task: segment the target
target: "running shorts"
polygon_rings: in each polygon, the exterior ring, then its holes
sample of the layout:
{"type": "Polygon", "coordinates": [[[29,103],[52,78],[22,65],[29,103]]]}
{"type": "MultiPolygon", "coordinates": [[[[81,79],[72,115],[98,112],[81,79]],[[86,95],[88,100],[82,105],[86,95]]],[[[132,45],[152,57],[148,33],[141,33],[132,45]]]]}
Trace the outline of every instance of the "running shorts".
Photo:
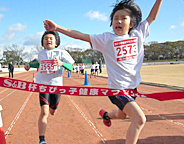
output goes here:
{"type": "Polygon", "coordinates": [[[95,71],[95,69],[91,69],[91,72],[95,71]]]}
{"type": "Polygon", "coordinates": [[[43,93],[39,93],[40,104],[41,106],[44,105],[49,105],[49,107],[55,110],[56,109],[57,109],[60,99],[61,94],[55,94],[43,93]]]}
{"type": "MultiPolygon", "coordinates": [[[[114,104],[121,110],[123,110],[125,106],[128,102],[135,101],[136,97],[126,96],[127,95],[123,96],[109,96],[110,101],[114,104]]],[[[138,88],[134,89],[137,90],[137,89],[138,88]]]]}

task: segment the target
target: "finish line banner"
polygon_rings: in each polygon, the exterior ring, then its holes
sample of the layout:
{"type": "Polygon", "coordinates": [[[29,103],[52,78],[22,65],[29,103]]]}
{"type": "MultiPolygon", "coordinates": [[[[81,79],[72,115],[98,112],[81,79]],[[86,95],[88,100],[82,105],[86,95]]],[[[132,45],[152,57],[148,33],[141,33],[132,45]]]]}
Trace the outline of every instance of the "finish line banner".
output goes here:
{"type": "Polygon", "coordinates": [[[161,101],[165,100],[169,100],[176,99],[184,98],[184,92],[180,91],[174,92],[156,93],[150,94],[141,94],[137,92],[137,91],[133,89],[129,89],[119,90],[106,88],[94,87],[87,87],[67,86],[59,86],[47,85],[30,82],[19,80],[0,77],[0,86],[3,87],[20,90],[32,92],[46,93],[57,94],[69,95],[82,96],[123,96],[123,95],[135,97],[147,97],[156,99],[161,101]]]}

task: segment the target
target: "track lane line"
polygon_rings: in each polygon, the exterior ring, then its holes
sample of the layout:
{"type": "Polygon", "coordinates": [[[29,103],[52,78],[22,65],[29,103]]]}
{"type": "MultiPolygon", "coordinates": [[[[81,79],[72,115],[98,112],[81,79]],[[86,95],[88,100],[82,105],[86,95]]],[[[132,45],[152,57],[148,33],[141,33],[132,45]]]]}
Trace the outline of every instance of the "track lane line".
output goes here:
{"type": "MultiPolygon", "coordinates": [[[[0,101],[1,101],[9,96],[16,91],[18,90],[15,90],[13,91],[7,95],[0,99],[0,101]]],[[[8,90],[8,88],[0,92],[1,93],[7,90],[8,90]]],[[[28,78],[24,80],[27,80],[28,79],[28,81],[32,78],[28,78]]]]}
{"type": "MultiPolygon", "coordinates": [[[[147,109],[143,107],[141,107],[141,109],[147,111],[147,112],[159,117],[159,118],[163,118],[162,119],[170,122],[176,125],[184,127],[184,124],[180,122],[175,121],[164,116],[162,116],[157,113],[152,112],[152,111],[147,109]]],[[[147,93],[154,92],[149,90],[147,91],[143,90],[145,91],[141,90],[141,92],[147,93]]],[[[179,102],[184,102],[183,100],[176,100],[179,102]]],[[[77,80],[73,79],[71,80],[73,80],[79,83],[77,80]]],[[[104,81],[105,81],[105,80],[104,79],[104,81]]]]}
{"type": "Polygon", "coordinates": [[[7,137],[15,124],[16,124],[16,122],[19,118],[24,109],[30,98],[33,92],[31,92],[25,101],[20,109],[15,117],[11,123],[9,127],[5,133],[5,138],[7,138],[7,137]]]}
{"type": "Polygon", "coordinates": [[[92,129],[97,135],[101,140],[102,142],[107,144],[107,142],[105,138],[103,138],[103,136],[93,123],[92,121],[91,123],[91,119],[90,121],[87,116],[85,114],[75,102],[68,94],[67,96],[72,103],[81,115],[86,121],[92,129]]]}
{"type": "Polygon", "coordinates": [[[168,118],[164,116],[159,115],[161,114],[155,113],[152,111],[145,108],[141,107],[141,109],[147,112],[156,116],[157,116],[162,119],[170,122],[176,125],[181,126],[184,128],[184,124],[173,120],[168,118]]]}

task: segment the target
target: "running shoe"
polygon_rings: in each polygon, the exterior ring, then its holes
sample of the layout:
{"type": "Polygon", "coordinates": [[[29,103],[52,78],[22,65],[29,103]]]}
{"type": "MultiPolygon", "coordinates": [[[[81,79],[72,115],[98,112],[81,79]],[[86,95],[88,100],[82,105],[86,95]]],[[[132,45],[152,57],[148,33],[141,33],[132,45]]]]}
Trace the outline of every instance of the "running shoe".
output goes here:
{"type": "Polygon", "coordinates": [[[38,144],[46,144],[46,142],[44,141],[42,141],[38,144]]]}
{"type": "Polygon", "coordinates": [[[106,120],[108,119],[104,119],[104,114],[107,113],[106,111],[102,109],[102,110],[99,111],[99,115],[103,118],[103,122],[106,126],[110,127],[111,125],[111,120],[110,119],[106,120]]]}

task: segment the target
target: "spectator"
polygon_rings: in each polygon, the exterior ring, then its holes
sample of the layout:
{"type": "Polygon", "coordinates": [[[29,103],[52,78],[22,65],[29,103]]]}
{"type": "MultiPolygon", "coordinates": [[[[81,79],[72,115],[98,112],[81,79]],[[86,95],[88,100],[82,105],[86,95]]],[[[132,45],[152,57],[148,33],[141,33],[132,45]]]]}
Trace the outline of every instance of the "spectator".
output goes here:
{"type": "Polygon", "coordinates": [[[13,77],[14,67],[12,63],[12,61],[10,61],[8,66],[9,74],[9,79],[11,74],[12,79],[13,77]]]}
{"type": "Polygon", "coordinates": [[[102,61],[100,57],[99,60],[100,61],[98,61],[100,73],[102,73],[102,61]]]}

